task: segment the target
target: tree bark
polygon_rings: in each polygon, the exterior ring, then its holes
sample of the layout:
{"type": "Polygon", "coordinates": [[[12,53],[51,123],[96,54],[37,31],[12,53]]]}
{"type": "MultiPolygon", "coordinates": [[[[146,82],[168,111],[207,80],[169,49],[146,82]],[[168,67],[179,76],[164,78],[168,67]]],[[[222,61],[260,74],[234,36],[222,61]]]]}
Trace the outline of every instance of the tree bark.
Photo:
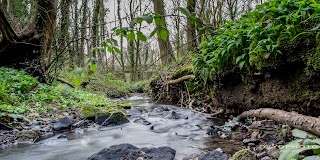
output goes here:
{"type": "Polygon", "coordinates": [[[267,108],[263,108],[261,109],[251,110],[244,112],[239,116],[239,121],[248,117],[252,117],[265,118],[273,120],[279,123],[286,124],[287,124],[292,127],[300,129],[320,136],[320,118],[318,118],[307,116],[293,112],[288,112],[276,109],[267,108]]]}
{"type": "MultiPolygon", "coordinates": [[[[173,61],[175,61],[175,56],[174,56],[172,47],[170,42],[169,35],[165,41],[159,37],[158,38],[159,50],[160,48],[161,63],[166,66],[170,64],[173,61]]],[[[164,26],[161,26],[157,25],[157,29],[158,28],[162,27],[167,28],[166,22],[165,19],[165,13],[164,4],[163,0],[153,0],[154,10],[154,12],[158,14],[164,23],[164,26]]]]}
{"type": "MultiPolygon", "coordinates": [[[[188,46],[188,50],[192,50],[197,47],[197,40],[196,29],[196,25],[195,20],[190,17],[189,17],[187,21],[187,36],[188,46]]],[[[188,0],[187,3],[187,9],[191,12],[189,13],[195,14],[196,2],[196,0],[188,0]]]]}
{"type": "Polygon", "coordinates": [[[81,28],[81,35],[80,48],[79,65],[84,66],[85,49],[84,47],[85,45],[85,41],[86,37],[85,39],[87,32],[85,31],[87,31],[86,27],[87,21],[88,3],[88,0],[83,0],[82,3],[82,11],[81,28]]]}
{"type": "Polygon", "coordinates": [[[18,35],[13,29],[10,25],[3,11],[3,9],[0,2],[0,31],[3,36],[3,38],[0,44],[0,65],[9,67],[18,68],[23,68],[35,75],[40,77],[42,82],[48,80],[45,75],[45,68],[50,60],[51,51],[52,47],[53,33],[56,23],[56,0],[35,0],[37,5],[36,11],[33,19],[18,35]]]}
{"type": "Polygon", "coordinates": [[[70,53],[70,47],[67,46],[68,41],[69,43],[70,37],[69,33],[70,23],[70,12],[71,0],[61,0],[60,3],[60,17],[61,15],[60,22],[60,28],[59,45],[59,52],[62,52],[66,46],[68,49],[64,51],[69,51],[69,58],[70,66],[73,67],[73,55],[71,51],[70,53]]]}
{"type": "MultiPolygon", "coordinates": [[[[123,80],[125,80],[125,67],[124,60],[123,45],[123,38],[124,37],[120,36],[120,60],[121,64],[119,65],[121,65],[122,75],[123,80]]],[[[121,9],[121,0],[117,0],[117,14],[119,22],[119,26],[122,27],[121,9]]],[[[115,68],[114,67],[115,56],[113,53],[113,72],[115,68]]]]}

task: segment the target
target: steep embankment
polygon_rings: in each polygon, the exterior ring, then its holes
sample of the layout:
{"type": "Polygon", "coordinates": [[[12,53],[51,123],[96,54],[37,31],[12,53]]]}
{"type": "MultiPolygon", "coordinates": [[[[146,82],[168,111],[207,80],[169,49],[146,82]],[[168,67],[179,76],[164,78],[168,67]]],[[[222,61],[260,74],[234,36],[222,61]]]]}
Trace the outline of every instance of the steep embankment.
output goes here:
{"type": "Polygon", "coordinates": [[[213,34],[205,38],[199,46],[197,51],[193,55],[193,63],[191,67],[185,67],[177,71],[152,82],[153,92],[155,99],[176,101],[195,110],[207,112],[216,112],[221,109],[228,113],[239,113],[245,110],[264,107],[272,108],[276,108],[289,111],[296,111],[300,113],[315,116],[320,116],[320,112],[316,112],[320,107],[320,24],[320,4],[315,1],[284,0],[284,1],[272,0],[260,6],[256,10],[245,15],[236,22],[228,22],[213,34]],[[167,81],[194,74],[196,78],[169,85],[167,81]]]}

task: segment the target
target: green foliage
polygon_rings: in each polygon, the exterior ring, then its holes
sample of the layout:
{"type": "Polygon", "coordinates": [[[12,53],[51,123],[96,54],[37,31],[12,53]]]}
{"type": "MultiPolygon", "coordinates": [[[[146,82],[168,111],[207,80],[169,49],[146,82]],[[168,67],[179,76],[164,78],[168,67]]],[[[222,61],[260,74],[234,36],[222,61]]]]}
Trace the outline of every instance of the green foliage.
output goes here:
{"type": "Polygon", "coordinates": [[[256,10],[245,15],[242,18],[235,22],[228,22],[214,34],[204,39],[199,47],[199,52],[193,55],[194,59],[193,63],[195,72],[199,74],[206,68],[208,69],[210,75],[212,75],[236,68],[243,71],[258,70],[268,67],[277,67],[277,61],[281,55],[287,54],[281,52],[281,47],[288,44],[291,45],[301,37],[312,34],[316,34],[320,27],[319,27],[318,23],[320,19],[320,6],[319,2],[312,0],[272,0],[257,7],[256,10]]]}
{"type": "Polygon", "coordinates": [[[164,41],[167,41],[167,39],[169,35],[169,30],[166,28],[164,18],[160,15],[153,13],[152,13],[136,18],[130,22],[129,27],[117,27],[113,28],[113,31],[115,31],[116,35],[121,36],[126,38],[131,42],[137,39],[141,41],[147,41],[147,36],[139,30],[137,30],[133,27],[137,24],[141,24],[144,22],[146,22],[148,24],[150,24],[154,22],[157,27],[150,33],[149,37],[153,37],[156,33],[158,36],[158,37],[164,41]]]}
{"type": "Polygon", "coordinates": [[[43,84],[39,83],[36,79],[28,75],[24,72],[6,68],[0,68],[0,108],[0,112],[6,113],[19,114],[26,114],[31,110],[35,110],[41,113],[46,113],[54,107],[62,110],[66,110],[75,107],[80,107],[89,105],[92,106],[102,106],[110,108],[115,105],[114,103],[104,96],[100,94],[96,94],[77,88],[74,89],[56,82],[51,85],[43,84]]]}
{"type": "MultiPolygon", "coordinates": [[[[149,86],[149,81],[142,81],[133,83],[125,82],[124,81],[119,79],[114,75],[110,73],[104,73],[96,72],[92,73],[89,75],[86,73],[80,72],[83,74],[79,75],[79,69],[68,71],[68,69],[67,69],[62,72],[61,72],[60,76],[68,82],[70,82],[77,87],[81,87],[79,86],[84,82],[88,82],[88,85],[85,87],[91,92],[96,92],[94,93],[105,95],[109,97],[116,98],[124,97],[125,96],[130,95],[130,93],[138,92],[141,93],[147,91],[149,86]]],[[[63,87],[62,89],[60,85],[59,91],[63,91],[63,87]]],[[[84,69],[80,69],[81,72],[84,69]]]]}
{"type": "Polygon", "coordinates": [[[144,93],[150,90],[150,85],[149,87],[150,81],[148,80],[143,80],[145,81],[134,82],[136,83],[129,84],[128,90],[130,91],[128,92],[135,93],[144,93]]]}
{"type": "Polygon", "coordinates": [[[290,142],[286,145],[282,147],[280,153],[279,160],[285,160],[300,159],[304,158],[302,159],[306,160],[315,158],[318,159],[320,155],[320,139],[304,131],[296,129],[295,129],[293,130],[292,131],[292,135],[298,139],[295,140],[290,142]],[[305,156],[302,154],[306,151],[310,151],[309,150],[313,151],[313,154],[315,155],[309,156],[305,156]]]}

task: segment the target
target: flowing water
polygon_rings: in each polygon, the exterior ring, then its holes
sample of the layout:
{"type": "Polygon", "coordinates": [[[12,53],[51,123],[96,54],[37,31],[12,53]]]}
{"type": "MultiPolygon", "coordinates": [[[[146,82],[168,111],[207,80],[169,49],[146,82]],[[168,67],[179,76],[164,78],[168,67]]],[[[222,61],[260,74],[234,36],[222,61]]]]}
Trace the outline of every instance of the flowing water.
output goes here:
{"type": "Polygon", "coordinates": [[[144,111],[143,117],[149,122],[152,123],[148,125],[134,122],[134,118],[131,117],[131,122],[120,126],[102,128],[97,131],[80,132],[76,133],[68,134],[66,139],[57,139],[58,135],[49,139],[38,142],[30,146],[24,147],[14,147],[3,150],[0,150],[0,159],[3,160],[84,160],[104,148],[114,145],[124,143],[129,143],[139,147],[153,147],[168,146],[176,150],[176,159],[179,160],[188,155],[199,153],[208,147],[207,145],[212,139],[206,135],[206,128],[212,125],[221,125],[222,120],[207,120],[204,115],[194,113],[189,110],[169,105],[151,103],[148,99],[141,96],[134,96],[127,99],[127,102],[132,103],[134,110],[144,111]],[[185,117],[180,119],[174,119],[164,118],[165,114],[157,112],[151,112],[158,108],[168,108],[185,117]]]}

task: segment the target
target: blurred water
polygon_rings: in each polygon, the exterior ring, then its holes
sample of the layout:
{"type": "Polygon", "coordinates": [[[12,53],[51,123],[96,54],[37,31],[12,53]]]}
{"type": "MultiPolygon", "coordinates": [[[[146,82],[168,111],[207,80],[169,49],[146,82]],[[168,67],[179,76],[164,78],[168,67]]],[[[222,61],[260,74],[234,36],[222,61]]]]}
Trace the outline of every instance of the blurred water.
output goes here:
{"type": "MultiPolygon", "coordinates": [[[[160,115],[151,116],[146,112],[143,116],[147,121],[151,122],[151,125],[145,125],[138,123],[131,122],[120,126],[102,128],[98,131],[85,132],[81,134],[67,134],[67,139],[62,139],[56,140],[56,137],[38,142],[36,144],[26,147],[16,147],[0,150],[0,159],[3,160],[84,160],[104,148],[114,145],[124,143],[129,143],[139,147],[152,147],[169,146],[177,151],[176,159],[179,160],[188,155],[195,153],[200,153],[202,149],[207,148],[206,144],[211,138],[206,135],[206,128],[215,123],[211,120],[207,120],[204,115],[192,112],[186,109],[180,108],[173,106],[150,103],[148,99],[138,95],[128,98],[127,102],[132,103],[134,107],[140,110],[145,110],[150,111],[158,107],[168,107],[178,113],[188,117],[188,119],[167,119],[160,115]]],[[[215,122],[216,123],[222,124],[224,121],[215,122]]]]}

